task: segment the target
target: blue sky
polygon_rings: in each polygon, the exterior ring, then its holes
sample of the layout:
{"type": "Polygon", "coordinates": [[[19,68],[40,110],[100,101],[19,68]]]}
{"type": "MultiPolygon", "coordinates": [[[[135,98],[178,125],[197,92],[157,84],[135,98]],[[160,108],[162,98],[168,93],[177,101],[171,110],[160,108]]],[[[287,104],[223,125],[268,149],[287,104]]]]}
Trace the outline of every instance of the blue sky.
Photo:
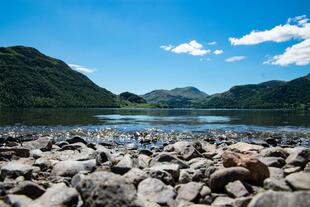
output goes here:
{"type": "Polygon", "coordinates": [[[22,45],[35,47],[45,54],[61,59],[75,68],[79,67],[90,78],[97,84],[115,93],[130,91],[141,95],[154,89],[169,89],[186,86],[194,86],[210,94],[224,91],[235,85],[261,82],[273,79],[282,80],[290,80],[310,73],[310,67],[309,24],[306,19],[310,16],[310,0],[283,1],[277,0],[270,1],[265,0],[255,1],[241,0],[237,1],[161,0],[16,0],[2,0],[0,7],[0,46],[22,45]],[[257,31],[251,34],[253,30],[257,31]]]}

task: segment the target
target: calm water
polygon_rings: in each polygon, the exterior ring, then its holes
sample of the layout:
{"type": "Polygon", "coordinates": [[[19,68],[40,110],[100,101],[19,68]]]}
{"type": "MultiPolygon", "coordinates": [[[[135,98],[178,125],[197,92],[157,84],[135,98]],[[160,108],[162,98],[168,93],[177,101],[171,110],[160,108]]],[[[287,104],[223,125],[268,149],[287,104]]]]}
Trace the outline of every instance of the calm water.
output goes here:
{"type": "Polygon", "coordinates": [[[283,131],[294,131],[310,133],[310,112],[283,111],[277,110],[190,110],[186,109],[182,110],[164,109],[165,110],[157,109],[17,109],[5,109],[0,110],[0,130],[4,130],[10,128],[26,127],[51,128],[72,128],[76,127],[87,128],[115,128],[119,130],[132,131],[153,128],[170,131],[195,131],[199,132],[210,129],[215,129],[239,131],[254,130],[258,131],[262,130],[283,131]]]}

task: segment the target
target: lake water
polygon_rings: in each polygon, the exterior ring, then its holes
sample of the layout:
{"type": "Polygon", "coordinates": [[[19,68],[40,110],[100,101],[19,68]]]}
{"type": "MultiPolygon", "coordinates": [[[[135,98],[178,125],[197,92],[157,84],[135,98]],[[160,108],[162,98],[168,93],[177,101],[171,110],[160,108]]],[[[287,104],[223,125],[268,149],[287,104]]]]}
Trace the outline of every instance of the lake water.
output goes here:
{"type": "Polygon", "coordinates": [[[4,109],[0,110],[0,130],[25,128],[64,129],[69,129],[78,127],[88,129],[114,128],[123,131],[132,131],[143,130],[153,128],[165,131],[178,131],[201,132],[212,129],[239,131],[261,131],[266,130],[310,133],[310,112],[299,111],[267,110],[201,110],[179,109],[4,109]]]}

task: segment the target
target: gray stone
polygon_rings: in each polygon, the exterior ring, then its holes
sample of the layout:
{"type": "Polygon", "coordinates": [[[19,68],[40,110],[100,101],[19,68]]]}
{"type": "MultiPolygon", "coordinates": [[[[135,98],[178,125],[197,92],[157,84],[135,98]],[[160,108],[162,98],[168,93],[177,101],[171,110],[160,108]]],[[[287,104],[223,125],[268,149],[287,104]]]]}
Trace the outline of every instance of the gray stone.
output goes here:
{"type": "Polygon", "coordinates": [[[10,194],[5,197],[5,202],[11,206],[14,207],[28,207],[28,206],[30,207],[30,205],[27,205],[32,202],[32,199],[24,195],[18,195],[10,194]]]}
{"type": "Polygon", "coordinates": [[[101,171],[103,172],[95,172],[91,174],[84,177],[76,187],[80,194],[84,202],[85,206],[98,207],[104,206],[105,207],[125,207],[132,206],[136,199],[136,190],[133,184],[128,183],[125,178],[119,175],[108,172],[101,171]]]}
{"type": "Polygon", "coordinates": [[[264,189],[268,190],[281,191],[291,191],[291,189],[286,183],[284,179],[274,178],[268,178],[264,180],[264,189]]]}
{"type": "Polygon", "coordinates": [[[281,168],[272,167],[268,167],[270,173],[270,177],[273,178],[284,178],[284,170],[280,169],[281,168]]]}
{"type": "Polygon", "coordinates": [[[289,192],[282,192],[269,191],[261,193],[260,193],[255,196],[251,201],[248,207],[309,207],[310,205],[310,191],[289,192]]]}
{"type": "Polygon", "coordinates": [[[30,150],[40,149],[42,151],[50,151],[52,148],[52,142],[50,138],[48,137],[42,137],[36,140],[24,142],[22,143],[23,147],[24,147],[30,150]]]}
{"type": "Polygon", "coordinates": [[[95,170],[96,168],[96,161],[94,158],[93,160],[81,161],[61,161],[55,164],[55,166],[54,166],[51,174],[57,176],[69,177],[73,177],[73,176],[81,171],[91,172],[95,170]]]}
{"type": "Polygon", "coordinates": [[[204,176],[202,172],[200,170],[186,169],[181,169],[180,171],[180,175],[178,181],[179,179],[179,183],[187,183],[191,181],[198,181],[198,182],[203,180],[204,176]]]}
{"type": "Polygon", "coordinates": [[[205,169],[211,166],[212,164],[213,166],[213,162],[210,160],[203,158],[197,158],[190,160],[188,164],[190,165],[190,168],[196,170],[201,169],[205,169]]]}
{"type": "Polygon", "coordinates": [[[294,148],[293,150],[287,158],[286,161],[287,165],[300,166],[304,167],[307,163],[309,159],[310,151],[308,148],[302,147],[296,147],[298,148],[294,148]]]}
{"type": "Polygon", "coordinates": [[[148,178],[139,183],[138,188],[138,192],[139,196],[142,196],[146,199],[157,203],[162,205],[172,203],[176,194],[176,193],[173,187],[166,185],[161,181],[157,179],[152,178],[148,178]]]}
{"type": "Polygon", "coordinates": [[[284,166],[285,164],[285,160],[281,157],[262,157],[258,159],[266,165],[270,167],[275,167],[280,168],[284,166]]]}
{"type": "Polygon", "coordinates": [[[166,152],[161,152],[163,153],[160,153],[151,160],[150,165],[151,166],[157,165],[159,163],[169,163],[178,164],[180,167],[180,169],[186,168],[190,168],[188,167],[190,166],[183,161],[179,159],[175,156],[171,154],[166,152]]]}
{"type": "Polygon", "coordinates": [[[293,189],[298,190],[310,190],[310,173],[302,172],[297,172],[299,173],[294,173],[289,175],[285,178],[286,180],[293,189]]]}
{"type": "Polygon", "coordinates": [[[200,192],[203,186],[203,184],[202,183],[194,182],[190,182],[186,184],[182,184],[178,190],[178,194],[176,198],[176,200],[183,200],[192,202],[199,199],[200,195],[200,192]]]}
{"type": "Polygon", "coordinates": [[[43,157],[38,159],[37,159],[34,164],[34,166],[36,166],[40,167],[41,170],[44,171],[52,167],[52,164],[50,160],[43,157]]]}
{"type": "Polygon", "coordinates": [[[238,180],[242,181],[249,180],[250,176],[250,171],[245,168],[241,167],[233,167],[229,168],[225,168],[215,171],[212,175],[211,173],[210,182],[210,187],[212,191],[217,192],[223,192],[226,185],[230,182],[232,182],[238,180]]]}
{"type": "Polygon", "coordinates": [[[290,167],[286,168],[283,170],[286,175],[287,175],[301,171],[303,169],[299,166],[295,166],[297,167],[290,167]]]}
{"type": "Polygon", "coordinates": [[[45,155],[44,154],[40,149],[33,149],[35,150],[31,150],[30,153],[33,158],[37,159],[45,155]]]}
{"type": "Polygon", "coordinates": [[[227,197],[217,197],[212,204],[212,207],[233,207],[234,199],[227,197]]]}
{"type": "Polygon", "coordinates": [[[24,176],[27,179],[31,179],[32,174],[32,170],[33,170],[31,166],[26,164],[20,163],[16,161],[12,161],[6,164],[7,165],[2,166],[1,171],[1,176],[3,179],[7,177],[12,178],[16,178],[20,176],[24,176]]]}
{"type": "Polygon", "coordinates": [[[130,170],[131,169],[135,167],[134,161],[131,156],[130,154],[126,154],[116,165],[111,168],[112,172],[123,175],[124,174],[130,170]]]}
{"type": "Polygon", "coordinates": [[[64,206],[71,207],[76,206],[78,202],[78,199],[79,195],[76,189],[68,187],[63,183],[53,184],[50,188],[49,187],[46,191],[42,196],[32,202],[28,203],[27,207],[40,207],[44,206],[49,207],[66,207],[64,206]]]}
{"type": "Polygon", "coordinates": [[[14,156],[21,157],[29,157],[30,155],[30,150],[23,147],[19,147],[17,146],[15,147],[0,147],[0,154],[1,156],[5,155],[5,156],[9,155],[10,157],[14,156]]]}
{"type": "Polygon", "coordinates": [[[255,151],[259,151],[263,149],[265,147],[259,146],[261,145],[250,144],[242,142],[238,142],[238,143],[230,145],[231,146],[228,146],[229,149],[242,152],[255,151]]]}
{"type": "Polygon", "coordinates": [[[35,199],[39,197],[44,193],[45,193],[45,189],[39,185],[30,181],[25,181],[21,183],[20,183],[15,187],[14,188],[9,190],[8,193],[11,194],[20,194],[25,195],[32,199],[35,199]]]}
{"type": "Polygon", "coordinates": [[[170,185],[174,185],[175,183],[175,181],[172,175],[166,171],[161,169],[153,168],[149,168],[151,169],[147,169],[147,171],[150,177],[158,179],[165,183],[165,184],[170,185]]]}
{"type": "Polygon", "coordinates": [[[269,147],[271,148],[266,148],[261,151],[260,154],[265,157],[280,157],[284,159],[286,159],[288,156],[288,154],[283,148],[279,147],[269,147]]]}
{"type": "Polygon", "coordinates": [[[122,176],[130,183],[134,184],[136,186],[143,180],[147,178],[148,177],[147,173],[141,170],[141,169],[135,168],[130,169],[132,170],[129,170],[129,171],[122,176]]]}
{"type": "Polygon", "coordinates": [[[243,197],[248,195],[249,193],[248,191],[240,180],[239,180],[232,182],[228,183],[225,187],[226,191],[230,196],[235,198],[239,197],[243,197]]]}
{"type": "Polygon", "coordinates": [[[201,157],[202,155],[197,151],[193,145],[193,143],[186,141],[180,141],[178,142],[177,142],[173,145],[174,149],[174,151],[178,153],[178,155],[182,157],[185,160],[189,160],[196,157],[201,157]]]}
{"type": "Polygon", "coordinates": [[[169,173],[173,176],[173,178],[177,180],[179,176],[180,172],[180,168],[179,165],[175,164],[159,164],[157,165],[156,165],[150,168],[150,170],[159,171],[157,170],[161,171],[165,171],[169,173]]]}

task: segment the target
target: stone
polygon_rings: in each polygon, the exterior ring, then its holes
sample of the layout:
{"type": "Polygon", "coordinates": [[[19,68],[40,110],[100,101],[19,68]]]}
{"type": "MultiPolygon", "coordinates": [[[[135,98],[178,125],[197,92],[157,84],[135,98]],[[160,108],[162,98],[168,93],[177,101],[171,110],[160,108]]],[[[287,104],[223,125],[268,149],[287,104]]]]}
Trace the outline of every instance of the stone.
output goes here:
{"type": "Polygon", "coordinates": [[[258,159],[266,165],[270,167],[274,167],[281,168],[285,165],[285,160],[283,158],[279,157],[262,157],[258,159]]]}
{"type": "Polygon", "coordinates": [[[1,158],[4,154],[7,155],[21,157],[29,157],[30,155],[30,150],[23,147],[0,147],[0,156],[1,158]]]}
{"type": "Polygon", "coordinates": [[[190,182],[186,184],[182,184],[178,190],[178,194],[176,198],[176,200],[183,200],[191,202],[193,202],[199,199],[201,188],[202,190],[203,185],[202,183],[194,182],[190,182]]]}
{"type": "Polygon", "coordinates": [[[148,177],[147,173],[140,169],[136,168],[133,168],[123,175],[123,177],[130,183],[134,184],[136,186],[143,180],[147,178],[148,177]]]}
{"type": "Polygon", "coordinates": [[[253,184],[262,185],[264,180],[270,176],[270,173],[268,167],[263,163],[256,158],[250,155],[245,155],[228,151],[227,151],[222,154],[223,163],[224,167],[231,167],[236,166],[243,167],[249,170],[250,172],[250,180],[253,184]]]}
{"type": "Polygon", "coordinates": [[[304,172],[297,172],[299,173],[294,173],[287,176],[286,177],[285,179],[288,183],[294,190],[310,190],[310,173],[304,172]]]}
{"type": "Polygon", "coordinates": [[[196,157],[200,157],[202,156],[196,149],[193,145],[193,143],[186,141],[181,141],[177,142],[173,145],[174,149],[175,152],[185,160],[189,160],[196,157]]]}
{"type": "Polygon", "coordinates": [[[264,189],[268,190],[281,191],[291,191],[291,189],[287,184],[284,179],[272,178],[268,178],[264,180],[264,189]]]}
{"type": "Polygon", "coordinates": [[[209,183],[211,185],[209,185],[212,191],[217,192],[223,192],[226,185],[230,182],[237,181],[235,180],[245,181],[250,179],[250,172],[248,169],[241,167],[230,167],[232,168],[228,168],[220,169],[216,171],[212,174],[211,175],[209,183]]]}
{"type": "Polygon", "coordinates": [[[268,148],[261,150],[260,154],[265,157],[280,157],[284,159],[286,159],[288,156],[289,155],[283,148],[279,147],[272,147],[268,148]]]}
{"type": "Polygon", "coordinates": [[[290,192],[284,192],[268,191],[266,192],[260,193],[255,196],[251,201],[248,206],[249,207],[309,207],[310,205],[310,191],[290,192]]]}
{"type": "Polygon", "coordinates": [[[132,204],[136,201],[136,190],[133,184],[128,183],[125,178],[117,174],[114,174],[110,172],[106,172],[102,171],[103,172],[95,172],[84,177],[76,187],[80,194],[84,202],[84,206],[101,207],[101,206],[108,207],[123,207],[136,206],[132,204]]]}
{"type": "Polygon", "coordinates": [[[25,195],[32,199],[35,199],[39,197],[43,194],[45,193],[45,189],[39,185],[33,182],[29,181],[25,181],[21,183],[20,183],[15,187],[9,190],[8,193],[9,194],[20,194],[25,195]]]}
{"type": "Polygon", "coordinates": [[[134,161],[131,156],[130,154],[126,154],[116,165],[111,168],[112,172],[123,175],[124,174],[134,167],[135,167],[134,161]]]}
{"type": "Polygon", "coordinates": [[[284,178],[284,170],[280,169],[281,168],[272,167],[268,167],[270,173],[270,177],[273,178],[284,178]]]}
{"type": "Polygon", "coordinates": [[[234,198],[247,196],[249,193],[248,191],[240,180],[239,180],[232,182],[228,183],[225,187],[225,189],[229,196],[234,197],[234,198]]]}
{"type": "Polygon", "coordinates": [[[39,149],[35,149],[30,151],[30,155],[35,159],[42,158],[40,157],[44,156],[44,153],[39,149]]]}
{"type": "Polygon", "coordinates": [[[42,151],[50,151],[52,148],[52,142],[51,138],[47,137],[41,137],[36,140],[24,142],[23,141],[22,146],[26,148],[27,149],[31,150],[40,149],[42,151]]]}
{"type": "Polygon", "coordinates": [[[290,167],[286,168],[283,170],[286,175],[287,175],[301,171],[303,169],[299,166],[295,166],[297,167],[290,167]]]}
{"type": "Polygon", "coordinates": [[[37,166],[43,171],[47,170],[52,167],[52,164],[50,160],[43,157],[38,159],[37,159],[34,164],[34,166],[37,166]]]}
{"type": "Polygon", "coordinates": [[[150,168],[150,170],[159,171],[157,170],[161,171],[165,171],[172,175],[175,180],[179,179],[180,169],[179,165],[175,164],[159,164],[157,165],[156,165],[150,168]]]}
{"type": "Polygon", "coordinates": [[[153,178],[148,178],[139,183],[138,188],[138,194],[146,199],[151,201],[162,205],[166,205],[172,202],[173,202],[174,199],[176,195],[176,193],[173,187],[166,185],[161,181],[157,179],[153,178]]]}
{"type": "Polygon", "coordinates": [[[27,205],[32,202],[32,199],[24,195],[18,195],[10,194],[5,197],[5,202],[11,206],[16,207],[28,207],[28,206],[30,207],[30,205],[27,205]]]}
{"type": "Polygon", "coordinates": [[[20,163],[16,161],[12,161],[6,164],[7,165],[2,166],[1,171],[1,176],[3,179],[7,177],[12,178],[16,178],[20,176],[26,177],[24,178],[30,180],[32,175],[32,170],[33,170],[31,166],[26,164],[20,163]]]}
{"type": "Polygon", "coordinates": [[[147,169],[148,174],[150,177],[158,179],[165,183],[165,184],[170,185],[174,185],[175,183],[175,181],[172,175],[166,171],[161,169],[151,168],[149,169],[147,169]]]}
{"type": "Polygon", "coordinates": [[[198,181],[196,182],[202,181],[204,177],[203,173],[199,170],[189,169],[181,169],[180,171],[180,175],[178,181],[179,179],[179,183],[187,183],[191,181],[198,181]]]}
{"type": "Polygon", "coordinates": [[[229,149],[236,151],[242,152],[255,151],[259,151],[263,149],[265,147],[259,146],[261,145],[250,144],[242,142],[237,142],[239,143],[233,144],[228,146],[228,150],[229,149]]]}
{"type": "Polygon", "coordinates": [[[73,177],[73,176],[81,171],[91,172],[95,170],[96,168],[96,160],[94,159],[90,160],[84,161],[71,161],[69,160],[65,161],[61,161],[55,164],[52,170],[51,174],[57,176],[69,177],[73,177]]]}
{"type": "Polygon", "coordinates": [[[112,163],[112,160],[110,151],[106,148],[100,145],[97,145],[101,147],[97,147],[96,161],[98,165],[100,165],[104,163],[108,162],[112,163]]]}
{"type": "Polygon", "coordinates": [[[194,170],[200,169],[204,169],[209,168],[212,164],[213,166],[213,161],[203,158],[199,158],[199,160],[195,161],[191,161],[194,160],[195,159],[190,160],[190,162],[187,164],[189,164],[191,169],[196,169],[194,170]]]}
{"type": "Polygon", "coordinates": [[[178,164],[180,167],[180,169],[186,168],[190,168],[188,167],[190,166],[183,161],[179,159],[173,155],[169,153],[165,152],[161,152],[163,153],[160,153],[151,160],[150,165],[151,166],[153,166],[159,163],[169,163],[178,164]]]}
{"type": "Polygon", "coordinates": [[[253,197],[249,196],[247,197],[242,197],[234,199],[233,207],[248,207],[248,205],[250,202],[252,198],[253,197]]]}
{"type": "Polygon", "coordinates": [[[74,136],[74,137],[67,139],[66,142],[68,142],[69,144],[80,143],[84,143],[82,144],[86,145],[89,143],[82,138],[78,136],[74,136]]]}
{"type": "Polygon", "coordinates": [[[298,166],[304,167],[307,163],[309,161],[310,151],[308,148],[302,147],[295,147],[287,158],[286,161],[287,165],[298,166]]]}
{"type": "Polygon", "coordinates": [[[139,154],[137,158],[137,164],[140,169],[148,168],[149,166],[149,162],[150,164],[151,158],[147,155],[143,154],[139,154]]]}
{"type": "Polygon", "coordinates": [[[29,204],[25,207],[40,207],[44,206],[49,207],[60,207],[65,206],[72,207],[77,205],[79,195],[75,188],[72,188],[68,187],[63,183],[53,184],[50,188],[48,188],[44,194],[37,199],[32,202],[28,203],[29,204]]]}
{"type": "Polygon", "coordinates": [[[227,197],[217,197],[212,204],[212,207],[233,207],[234,199],[227,197]]]}

